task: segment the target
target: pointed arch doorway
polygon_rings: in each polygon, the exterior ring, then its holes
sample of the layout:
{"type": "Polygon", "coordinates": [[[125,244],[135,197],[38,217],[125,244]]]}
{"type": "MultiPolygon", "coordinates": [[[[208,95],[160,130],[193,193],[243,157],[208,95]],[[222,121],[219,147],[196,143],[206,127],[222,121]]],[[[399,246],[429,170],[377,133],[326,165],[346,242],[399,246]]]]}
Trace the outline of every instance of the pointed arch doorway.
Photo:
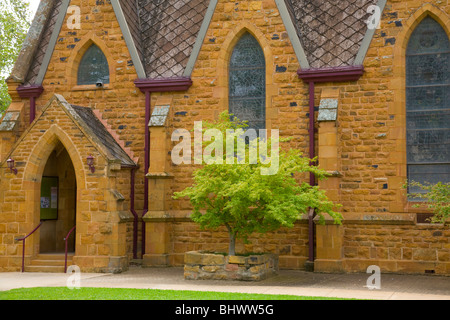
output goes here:
{"type": "MultiPolygon", "coordinates": [[[[77,187],[75,169],[67,150],[61,142],[57,141],[53,150],[47,160],[42,176],[40,191],[40,220],[45,221],[42,225],[40,232],[39,251],[40,254],[65,253],[65,243],[64,239],[68,233],[76,224],[77,187]]],[[[75,252],[75,230],[68,239],[68,252],[75,252]]]]}

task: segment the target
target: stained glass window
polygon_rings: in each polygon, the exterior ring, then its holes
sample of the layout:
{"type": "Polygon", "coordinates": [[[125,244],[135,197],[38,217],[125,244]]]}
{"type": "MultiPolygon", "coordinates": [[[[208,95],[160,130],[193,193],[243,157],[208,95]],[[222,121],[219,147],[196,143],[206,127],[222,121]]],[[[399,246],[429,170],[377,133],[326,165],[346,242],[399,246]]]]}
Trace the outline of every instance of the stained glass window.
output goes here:
{"type": "Polygon", "coordinates": [[[88,49],[83,56],[79,65],[78,72],[77,85],[85,85],[96,84],[99,82],[105,84],[109,83],[109,68],[107,60],[105,56],[101,50],[97,46],[93,44],[88,49]]]}
{"type": "Polygon", "coordinates": [[[248,121],[248,128],[257,129],[265,129],[265,115],[266,91],[265,60],[263,51],[258,42],[250,33],[245,33],[238,42],[235,47],[232,54],[229,67],[229,112],[239,119],[248,121]]]}
{"type": "MultiPolygon", "coordinates": [[[[450,44],[448,36],[442,27],[433,19],[427,16],[417,27],[412,34],[406,51],[406,107],[408,179],[423,183],[426,182],[435,183],[439,181],[444,182],[450,182],[450,44]]],[[[421,190],[411,188],[410,192],[421,192],[421,190]]]]}

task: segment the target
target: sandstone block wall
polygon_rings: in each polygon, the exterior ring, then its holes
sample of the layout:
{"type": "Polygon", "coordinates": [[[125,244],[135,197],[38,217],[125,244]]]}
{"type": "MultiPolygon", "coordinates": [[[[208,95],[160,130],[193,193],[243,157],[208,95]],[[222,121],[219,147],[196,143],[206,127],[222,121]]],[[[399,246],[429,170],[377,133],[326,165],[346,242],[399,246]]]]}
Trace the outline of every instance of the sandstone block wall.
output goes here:
{"type": "MultiPolygon", "coordinates": [[[[21,264],[22,244],[13,239],[26,235],[40,223],[40,184],[47,160],[55,149],[65,148],[72,162],[77,180],[76,228],[76,255],[73,261],[85,271],[107,271],[110,265],[116,270],[127,268],[130,243],[130,215],[125,204],[123,193],[128,196],[128,191],[121,187],[129,176],[129,170],[116,170],[90,140],[65,112],[57,99],[52,99],[41,116],[17,144],[12,156],[15,160],[18,171],[17,175],[3,169],[0,178],[0,230],[2,234],[0,245],[0,270],[9,271],[17,271],[21,264]],[[96,173],[91,173],[86,163],[86,158],[89,154],[95,158],[96,173]],[[115,265],[111,261],[111,257],[117,257],[121,261],[115,265]]],[[[26,240],[26,256],[28,261],[40,252],[39,231],[26,240]]]]}
{"type": "Polygon", "coordinates": [[[210,254],[205,252],[191,251],[185,253],[184,278],[187,280],[233,280],[256,281],[262,280],[274,275],[278,272],[278,256],[270,254],[242,256],[229,256],[217,254],[210,254]]]}
{"type": "MultiPolygon", "coordinates": [[[[406,178],[405,52],[410,35],[424,16],[432,15],[450,35],[450,6],[446,1],[389,0],[364,61],[364,74],[357,82],[327,83],[315,84],[315,106],[331,91],[339,103],[336,123],[316,124],[316,148],[320,167],[340,173],[320,184],[334,201],[343,204],[342,212],[347,221],[341,229],[322,234],[318,226],[317,255],[327,253],[320,263],[328,261],[329,270],[363,270],[367,262],[382,261],[388,270],[448,272],[448,226],[423,226],[412,223],[401,225],[386,223],[382,227],[367,221],[352,222],[352,215],[406,215],[424,211],[412,207],[407,201],[401,186],[406,178]]],[[[266,128],[280,130],[280,137],[294,137],[284,148],[297,148],[308,155],[308,85],[296,77],[299,63],[274,0],[242,1],[219,0],[191,77],[194,85],[185,92],[151,94],[152,108],[160,101],[170,101],[171,110],[165,130],[166,142],[157,143],[152,155],[164,151],[158,161],[172,178],[162,181],[153,179],[154,192],[149,194],[150,212],[145,219],[150,231],[146,254],[166,265],[182,265],[184,252],[195,250],[225,249],[228,242],[225,231],[202,231],[188,219],[191,209],[187,200],[172,200],[172,194],[192,184],[193,164],[172,165],[169,153],[174,144],[169,138],[175,129],[192,129],[195,121],[216,119],[219,113],[228,109],[228,63],[235,43],[244,32],[251,32],[263,47],[266,61],[266,128]]],[[[43,84],[45,91],[37,101],[37,117],[54,93],[62,94],[69,103],[93,108],[99,111],[107,124],[140,160],[136,178],[136,210],[141,216],[143,209],[145,171],[143,167],[145,129],[145,95],[133,85],[137,75],[112,7],[108,1],[74,0],[70,4],[81,7],[81,30],[71,30],[63,23],[43,84]],[[92,43],[98,45],[108,59],[111,83],[102,89],[76,85],[77,66],[83,54],[92,43]]],[[[77,232],[77,250],[80,254],[79,263],[87,267],[104,265],[108,255],[131,255],[131,223],[125,222],[103,229],[102,225],[117,216],[110,212],[128,212],[130,174],[115,172],[111,180],[88,174],[81,176],[79,185],[77,218],[81,223],[77,232]],[[118,202],[107,188],[117,189],[125,198],[118,202]]],[[[89,151],[88,145],[56,111],[51,110],[42,121],[42,127],[34,126],[16,158],[19,171],[17,178],[3,169],[1,178],[0,229],[0,256],[9,258],[1,260],[4,268],[17,267],[20,246],[14,243],[14,236],[31,230],[39,222],[28,214],[28,200],[36,207],[38,184],[21,176],[24,166],[31,166],[33,174],[37,174],[40,161],[47,156],[45,147],[36,154],[29,153],[50,126],[57,123],[73,140],[80,138],[78,142],[68,141],[66,145],[77,145],[69,153],[72,159],[89,151]]],[[[269,252],[280,254],[280,268],[302,268],[308,255],[308,227],[303,221],[291,229],[252,237],[252,244],[239,244],[242,251],[269,252]]],[[[14,107],[21,112],[20,132],[5,136],[0,149],[3,158],[27,127],[29,101],[14,95],[14,107]]],[[[81,160],[73,165],[77,174],[88,172],[81,160]]],[[[27,254],[37,250],[32,241],[27,254]]],[[[106,167],[106,163],[97,163],[99,170],[106,167]]]]}
{"type": "Polygon", "coordinates": [[[422,273],[450,274],[450,244],[449,242],[450,232],[449,226],[424,224],[412,225],[372,225],[346,224],[344,228],[343,255],[347,271],[362,271],[366,267],[368,263],[377,264],[381,267],[383,272],[422,273]]]}

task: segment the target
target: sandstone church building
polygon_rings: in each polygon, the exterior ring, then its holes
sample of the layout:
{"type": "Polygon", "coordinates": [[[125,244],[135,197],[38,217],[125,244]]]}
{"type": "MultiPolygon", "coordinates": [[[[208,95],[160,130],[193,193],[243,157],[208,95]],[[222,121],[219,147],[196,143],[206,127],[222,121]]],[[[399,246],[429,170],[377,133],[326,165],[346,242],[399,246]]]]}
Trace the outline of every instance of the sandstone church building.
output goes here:
{"type": "Polygon", "coordinates": [[[415,201],[407,200],[404,181],[450,182],[450,6],[446,0],[350,0],[338,1],[308,0],[42,0],[7,84],[13,101],[0,121],[0,272],[21,271],[23,253],[25,271],[53,270],[54,260],[62,259],[67,245],[69,263],[79,266],[83,272],[123,272],[135,263],[147,267],[183,266],[185,252],[196,250],[227,251],[228,237],[226,230],[202,230],[190,220],[191,208],[188,199],[173,200],[173,193],[191,185],[194,165],[172,163],[172,133],[177,129],[192,130],[195,121],[214,120],[226,109],[255,128],[278,129],[281,137],[293,137],[284,147],[301,149],[306,157],[318,157],[318,165],[330,174],[324,182],[305,177],[325,190],[332,201],[342,204],[343,225],[320,224],[307,212],[292,228],[251,236],[251,244],[237,243],[237,252],[269,252],[278,254],[280,269],[306,269],[318,272],[365,272],[369,265],[379,265],[381,272],[450,274],[450,226],[425,222],[431,212],[413,206],[415,201]]]}

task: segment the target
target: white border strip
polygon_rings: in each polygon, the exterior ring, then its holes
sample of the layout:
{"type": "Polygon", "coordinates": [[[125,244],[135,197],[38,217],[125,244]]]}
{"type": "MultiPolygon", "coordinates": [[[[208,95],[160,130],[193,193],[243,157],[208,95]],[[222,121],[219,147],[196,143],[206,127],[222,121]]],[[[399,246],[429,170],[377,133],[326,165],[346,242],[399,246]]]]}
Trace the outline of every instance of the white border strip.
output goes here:
{"type": "Polygon", "coordinates": [[[46,73],[58,38],[70,1],[71,0],[63,0],[61,4],[60,9],[57,20],[54,27],[50,40],[42,62],[40,69],[34,84],[41,85],[44,79],[46,73]]]}
{"type": "Polygon", "coordinates": [[[200,29],[195,43],[191,54],[185,69],[183,76],[187,77],[191,76],[193,70],[197,59],[204,41],[207,32],[218,1],[219,0],[211,0],[207,10],[203,21],[200,29]]]}
{"type": "Polygon", "coordinates": [[[285,0],[275,0],[275,1],[286,29],[293,47],[300,65],[301,69],[306,69],[310,68],[310,66],[298,35],[288,10],[286,6],[285,0]]]}
{"type": "Polygon", "coordinates": [[[117,18],[118,22],[123,34],[123,37],[127,45],[129,52],[137,73],[138,79],[146,79],[146,74],[143,65],[138,53],[132,36],[127,23],[121,7],[119,0],[110,0],[117,18]]]}
{"type": "MultiPolygon", "coordinates": [[[[368,27],[365,35],[361,43],[361,45],[353,64],[355,66],[364,64],[363,63],[374,35],[376,31],[376,28],[370,29],[368,27]]],[[[381,19],[387,0],[379,0],[377,4],[377,5],[380,9],[380,21],[381,23],[381,19]]]]}

